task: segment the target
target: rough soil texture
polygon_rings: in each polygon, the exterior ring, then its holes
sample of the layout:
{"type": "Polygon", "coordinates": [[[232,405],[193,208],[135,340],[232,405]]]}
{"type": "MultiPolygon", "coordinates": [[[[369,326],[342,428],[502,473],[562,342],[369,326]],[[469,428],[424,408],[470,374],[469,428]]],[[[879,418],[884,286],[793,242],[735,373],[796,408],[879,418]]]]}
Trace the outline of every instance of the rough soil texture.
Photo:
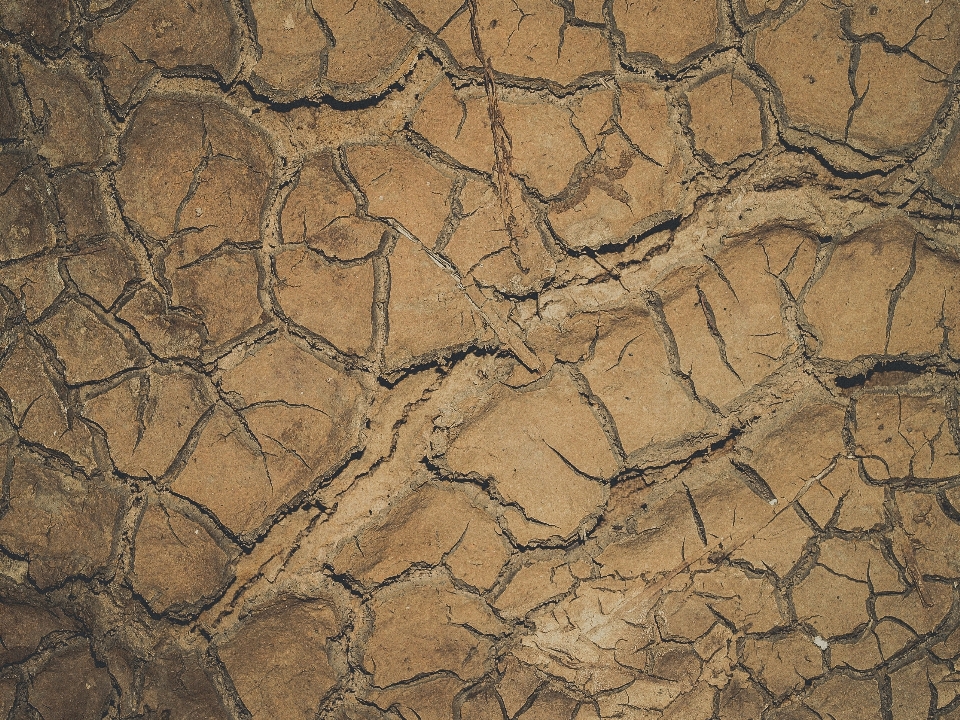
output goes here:
{"type": "Polygon", "coordinates": [[[953,212],[960,199],[960,4],[955,0],[466,0],[3,0],[0,12],[0,717],[13,719],[766,720],[960,720],[960,229],[953,212]]]}

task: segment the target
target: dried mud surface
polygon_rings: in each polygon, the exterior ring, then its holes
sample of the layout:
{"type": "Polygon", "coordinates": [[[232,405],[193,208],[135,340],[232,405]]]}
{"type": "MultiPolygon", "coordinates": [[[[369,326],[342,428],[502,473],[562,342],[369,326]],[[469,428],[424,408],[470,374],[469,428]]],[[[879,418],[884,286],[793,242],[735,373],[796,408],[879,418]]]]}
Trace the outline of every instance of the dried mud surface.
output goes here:
{"type": "Polygon", "coordinates": [[[960,5],[954,0],[716,0],[187,0],[5,0],[0,5],[0,713],[2,718],[697,720],[960,720],[960,234],[953,212],[960,196],[960,5]]]}

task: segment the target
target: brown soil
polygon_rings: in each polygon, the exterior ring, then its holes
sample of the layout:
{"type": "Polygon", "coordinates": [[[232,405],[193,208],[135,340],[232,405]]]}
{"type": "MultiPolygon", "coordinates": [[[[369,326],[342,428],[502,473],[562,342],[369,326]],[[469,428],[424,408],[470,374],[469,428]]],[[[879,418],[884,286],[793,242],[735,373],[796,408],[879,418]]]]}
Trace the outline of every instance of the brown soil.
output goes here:
{"type": "Polygon", "coordinates": [[[953,214],[960,197],[960,2],[938,0],[430,0],[1,0],[0,33],[0,717],[9,719],[770,720],[960,720],[960,227],[953,214]]]}

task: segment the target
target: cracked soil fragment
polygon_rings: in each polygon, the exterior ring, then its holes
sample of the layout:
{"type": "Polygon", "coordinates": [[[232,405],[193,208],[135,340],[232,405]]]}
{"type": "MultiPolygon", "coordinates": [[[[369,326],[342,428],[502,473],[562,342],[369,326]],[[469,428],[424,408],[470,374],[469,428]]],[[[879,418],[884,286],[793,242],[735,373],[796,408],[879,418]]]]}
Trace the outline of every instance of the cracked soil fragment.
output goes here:
{"type": "Polygon", "coordinates": [[[9,0],[0,3],[0,718],[297,720],[960,720],[960,147],[960,5],[954,0],[609,0],[9,0]]]}

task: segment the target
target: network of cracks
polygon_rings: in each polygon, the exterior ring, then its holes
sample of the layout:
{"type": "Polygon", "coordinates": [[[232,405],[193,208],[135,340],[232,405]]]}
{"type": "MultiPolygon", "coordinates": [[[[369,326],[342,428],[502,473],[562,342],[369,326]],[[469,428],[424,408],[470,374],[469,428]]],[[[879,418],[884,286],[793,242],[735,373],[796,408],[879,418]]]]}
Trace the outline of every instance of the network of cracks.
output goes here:
{"type": "Polygon", "coordinates": [[[3,718],[271,718],[522,720],[958,720],[960,711],[960,229],[953,215],[960,193],[960,6],[952,0],[925,3],[784,1],[381,0],[7,0],[0,7],[0,708],[3,718]]]}

